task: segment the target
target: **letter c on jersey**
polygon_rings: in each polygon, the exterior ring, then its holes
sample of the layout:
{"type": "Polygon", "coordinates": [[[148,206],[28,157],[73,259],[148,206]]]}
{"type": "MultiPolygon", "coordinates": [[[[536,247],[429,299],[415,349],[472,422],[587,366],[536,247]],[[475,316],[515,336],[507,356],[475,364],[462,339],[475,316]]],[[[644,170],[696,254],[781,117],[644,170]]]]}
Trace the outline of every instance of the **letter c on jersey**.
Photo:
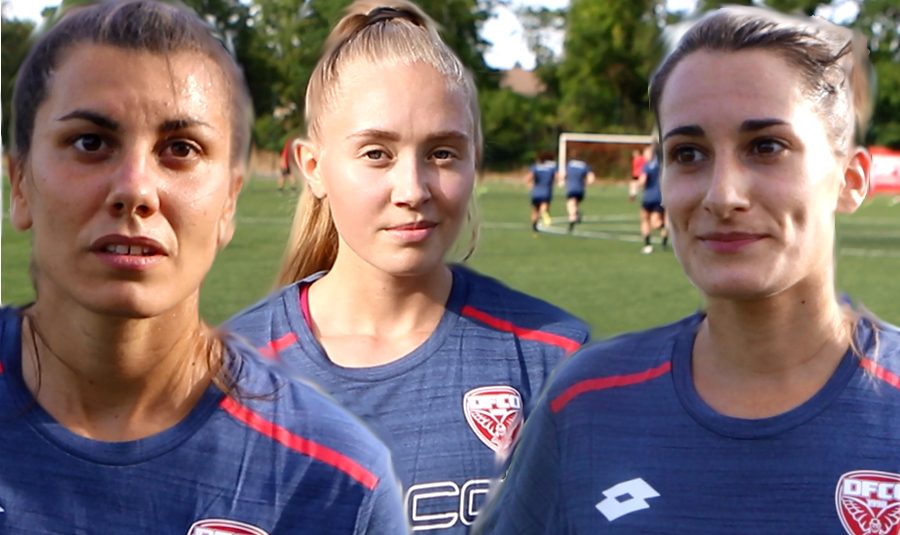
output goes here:
{"type": "Polygon", "coordinates": [[[479,479],[465,482],[461,487],[453,481],[447,481],[417,484],[410,487],[406,495],[406,506],[413,532],[449,528],[459,523],[469,527],[475,520],[480,503],[477,500],[487,494],[490,486],[490,479],[479,479]]]}

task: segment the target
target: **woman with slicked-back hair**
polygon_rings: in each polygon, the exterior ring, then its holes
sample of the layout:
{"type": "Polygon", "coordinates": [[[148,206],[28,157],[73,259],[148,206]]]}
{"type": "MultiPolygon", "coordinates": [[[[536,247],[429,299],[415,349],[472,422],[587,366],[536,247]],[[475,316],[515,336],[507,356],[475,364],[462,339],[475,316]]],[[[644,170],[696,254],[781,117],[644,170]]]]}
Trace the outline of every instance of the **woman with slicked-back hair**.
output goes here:
{"type": "Polygon", "coordinates": [[[616,338],[583,350],[561,365],[522,434],[506,478],[482,514],[474,533],[506,535],[639,533],[644,534],[897,534],[900,520],[900,331],[852,304],[835,290],[835,216],[854,212],[866,196],[871,158],[858,144],[866,128],[871,100],[866,42],[850,30],[817,18],[786,16],[764,8],[730,6],[710,12],[694,23],[652,76],[649,93],[660,136],[662,190],[674,251],[686,274],[706,299],[705,309],[673,324],[616,338]]]}
{"type": "Polygon", "coordinates": [[[400,493],[387,450],[356,418],[313,387],[278,374],[238,338],[209,328],[199,316],[199,289],[218,251],[229,242],[248,151],[252,110],[244,77],[231,55],[195,13],[175,2],[116,0],[97,3],[81,2],[38,37],[19,71],[13,96],[13,145],[10,162],[12,224],[32,235],[32,274],[37,298],[29,305],[0,309],[0,534],[130,534],[401,534],[407,530],[400,493]]]}
{"type": "Polygon", "coordinates": [[[472,194],[482,146],[476,89],[469,73],[438,35],[434,22],[412,3],[401,1],[356,1],[332,31],[306,92],[307,137],[298,143],[295,158],[308,184],[298,205],[278,284],[285,287],[232,319],[228,325],[295,374],[312,379],[360,417],[388,444],[404,490],[408,516],[414,530],[461,534],[472,523],[492,477],[498,476],[497,458],[515,438],[532,401],[557,361],[587,340],[587,326],[557,308],[511,289],[446,259],[466,224],[472,224],[472,194]]]}

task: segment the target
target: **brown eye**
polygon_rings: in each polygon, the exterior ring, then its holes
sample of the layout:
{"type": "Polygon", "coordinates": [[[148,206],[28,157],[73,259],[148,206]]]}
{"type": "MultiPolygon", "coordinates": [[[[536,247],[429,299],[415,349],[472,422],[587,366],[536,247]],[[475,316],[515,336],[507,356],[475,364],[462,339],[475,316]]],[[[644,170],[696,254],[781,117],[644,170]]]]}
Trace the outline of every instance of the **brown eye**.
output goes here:
{"type": "Polygon", "coordinates": [[[674,163],[687,164],[699,162],[704,159],[703,153],[695,147],[689,146],[681,146],[673,148],[668,158],[674,163]]]}
{"type": "Polygon", "coordinates": [[[777,155],[786,149],[785,145],[776,139],[770,138],[766,138],[756,141],[753,147],[754,152],[761,155],[777,155]]]}
{"type": "Polygon", "coordinates": [[[189,143],[182,141],[177,141],[170,144],[168,150],[171,155],[176,158],[188,158],[198,151],[194,146],[189,143]]]}
{"type": "Polygon", "coordinates": [[[76,149],[83,152],[96,152],[102,149],[104,145],[104,141],[99,135],[91,134],[86,134],[80,136],[75,139],[73,144],[76,149]]]}

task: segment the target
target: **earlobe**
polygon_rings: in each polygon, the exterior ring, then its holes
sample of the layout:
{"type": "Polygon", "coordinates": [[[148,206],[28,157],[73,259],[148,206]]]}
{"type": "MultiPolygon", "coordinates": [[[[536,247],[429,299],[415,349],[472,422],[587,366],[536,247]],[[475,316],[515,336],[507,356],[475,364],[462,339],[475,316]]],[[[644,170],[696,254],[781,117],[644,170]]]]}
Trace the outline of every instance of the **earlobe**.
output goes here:
{"type": "Polygon", "coordinates": [[[295,140],[294,145],[294,156],[310,190],[316,198],[322,199],[327,195],[321,180],[320,165],[320,149],[310,141],[306,140],[295,140]]]}
{"type": "Polygon", "coordinates": [[[865,199],[868,192],[870,181],[871,157],[866,149],[862,147],[857,147],[845,167],[842,185],[837,206],[838,211],[844,213],[851,213],[857,210],[865,199]]]}
{"type": "Polygon", "coordinates": [[[14,227],[21,231],[31,228],[33,221],[30,213],[30,209],[27,198],[23,190],[23,185],[24,169],[25,163],[13,156],[8,157],[8,173],[10,181],[10,220],[14,227]]]}

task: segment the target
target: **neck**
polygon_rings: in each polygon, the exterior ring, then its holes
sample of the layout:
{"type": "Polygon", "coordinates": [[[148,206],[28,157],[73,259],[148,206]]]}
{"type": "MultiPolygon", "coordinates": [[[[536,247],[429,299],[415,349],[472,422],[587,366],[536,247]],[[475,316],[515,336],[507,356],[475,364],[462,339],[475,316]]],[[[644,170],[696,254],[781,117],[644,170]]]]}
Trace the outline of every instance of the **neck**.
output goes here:
{"type": "Polygon", "coordinates": [[[62,424],[75,433],[95,439],[116,441],[142,438],[170,427],[182,419],[196,403],[209,383],[211,375],[207,359],[215,344],[207,328],[200,322],[196,307],[182,306],[158,317],[137,319],[106,316],[85,311],[74,313],[37,304],[27,311],[23,327],[23,375],[27,385],[40,405],[62,424]]]}
{"type": "Polygon", "coordinates": [[[707,316],[696,337],[693,355],[693,376],[698,391],[707,403],[724,414],[737,417],[758,418],[780,414],[806,401],[822,388],[837,368],[850,343],[851,325],[831,291],[800,297],[787,293],[755,301],[737,301],[714,300],[709,303],[707,316]]]}
{"type": "Polygon", "coordinates": [[[314,332],[333,362],[344,366],[363,367],[383,364],[399,359],[417,347],[433,333],[443,315],[452,285],[452,273],[444,264],[432,272],[419,276],[392,276],[376,270],[362,274],[357,270],[346,269],[337,261],[332,270],[310,288],[309,300],[314,332]]]}

